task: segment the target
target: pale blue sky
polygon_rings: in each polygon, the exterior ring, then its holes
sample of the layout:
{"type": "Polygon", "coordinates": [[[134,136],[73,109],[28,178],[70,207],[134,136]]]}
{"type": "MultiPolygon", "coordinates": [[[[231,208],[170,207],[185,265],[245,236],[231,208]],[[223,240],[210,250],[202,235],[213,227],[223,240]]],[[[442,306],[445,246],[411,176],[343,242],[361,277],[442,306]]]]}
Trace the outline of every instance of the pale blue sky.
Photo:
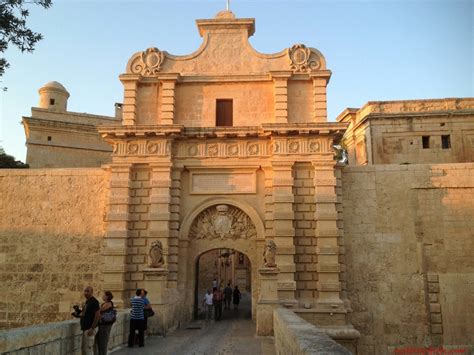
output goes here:
{"type": "MultiPolygon", "coordinates": [[[[333,73],[328,89],[328,116],[331,121],[347,107],[360,107],[369,100],[385,100],[474,96],[474,0],[397,0],[348,1],[328,0],[233,0],[230,7],[238,17],[256,17],[256,32],[250,41],[259,52],[274,53],[299,42],[317,48],[325,55],[328,67],[333,73]]],[[[29,23],[33,29],[44,34],[44,39],[33,54],[21,54],[13,48],[6,53],[11,64],[0,85],[9,87],[7,92],[0,91],[0,112],[1,116],[0,143],[8,153],[24,161],[26,152],[24,131],[20,123],[22,115],[30,115],[30,107],[38,104],[38,88],[48,81],[58,80],[71,92],[68,107],[70,111],[113,115],[115,102],[122,102],[122,87],[117,75],[123,73],[128,59],[135,52],[153,46],[174,54],[188,54],[197,49],[201,42],[194,21],[199,18],[212,18],[220,10],[225,9],[225,0],[163,1],[91,1],[53,0],[55,5],[49,10],[32,9],[29,23]]]]}

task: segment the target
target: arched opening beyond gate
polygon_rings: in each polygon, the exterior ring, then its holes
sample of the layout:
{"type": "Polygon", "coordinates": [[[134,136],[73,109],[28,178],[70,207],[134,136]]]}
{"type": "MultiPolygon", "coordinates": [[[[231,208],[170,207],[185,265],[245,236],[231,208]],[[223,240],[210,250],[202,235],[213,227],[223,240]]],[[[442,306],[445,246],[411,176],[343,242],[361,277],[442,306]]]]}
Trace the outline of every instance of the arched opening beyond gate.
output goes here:
{"type": "MultiPolygon", "coordinates": [[[[198,256],[196,263],[195,280],[194,303],[194,319],[205,319],[207,316],[207,307],[203,304],[204,296],[208,291],[213,292],[217,288],[224,292],[224,299],[222,302],[222,320],[241,318],[252,318],[252,273],[250,260],[245,254],[234,249],[224,248],[217,248],[205,252],[198,256]]],[[[213,310],[213,317],[215,317],[215,307],[213,310]]]]}
{"type": "MultiPolygon", "coordinates": [[[[248,285],[244,297],[248,296],[252,319],[256,320],[256,303],[260,290],[260,279],[258,275],[258,265],[262,264],[262,255],[265,241],[264,226],[260,217],[253,207],[239,201],[226,198],[212,198],[195,207],[183,220],[180,231],[180,238],[179,259],[187,261],[179,266],[182,283],[180,287],[186,292],[186,308],[189,312],[187,316],[189,320],[198,317],[204,294],[199,285],[199,276],[202,270],[202,261],[214,254],[213,258],[225,259],[227,253],[236,259],[231,262],[238,262],[241,254],[248,266],[248,285]]],[[[231,281],[234,285],[237,281],[237,277],[231,281]]],[[[222,280],[223,285],[230,280],[222,280]]]]}

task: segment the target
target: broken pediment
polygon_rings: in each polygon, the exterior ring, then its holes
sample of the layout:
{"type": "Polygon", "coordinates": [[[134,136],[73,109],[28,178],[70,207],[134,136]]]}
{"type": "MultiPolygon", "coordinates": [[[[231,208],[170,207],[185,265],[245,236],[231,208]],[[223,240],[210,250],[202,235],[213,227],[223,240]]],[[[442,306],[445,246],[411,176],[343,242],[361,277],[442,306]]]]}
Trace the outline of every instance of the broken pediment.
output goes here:
{"type": "Polygon", "coordinates": [[[248,39],[255,33],[255,19],[238,19],[231,11],[222,11],[213,19],[196,20],[200,35],[203,37],[203,43],[197,51],[189,55],[176,56],[155,48],[150,48],[134,54],[127,64],[126,74],[136,74],[146,77],[156,77],[163,73],[178,73],[182,76],[239,75],[267,75],[271,72],[280,71],[287,71],[300,74],[309,74],[318,71],[326,70],[326,63],[324,57],[318,50],[306,46],[302,44],[298,44],[274,54],[265,54],[257,52],[251,45],[248,39]]]}

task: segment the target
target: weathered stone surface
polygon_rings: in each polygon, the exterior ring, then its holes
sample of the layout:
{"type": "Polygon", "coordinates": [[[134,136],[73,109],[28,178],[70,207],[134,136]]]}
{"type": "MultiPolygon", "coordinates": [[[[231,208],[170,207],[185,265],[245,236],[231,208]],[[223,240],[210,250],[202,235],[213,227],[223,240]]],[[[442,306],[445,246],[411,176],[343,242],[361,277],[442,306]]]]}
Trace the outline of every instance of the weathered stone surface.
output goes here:
{"type": "Polygon", "coordinates": [[[278,308],[273,312],[274,320],[274,333],[275,345],[277,354],[293,354],[297,355],[302,354],[334,354],[347,355],[351,354],[347,349],[333,340],[320,329],[299,317],[295,313],[290,310],[282,308],[278,308]]]}

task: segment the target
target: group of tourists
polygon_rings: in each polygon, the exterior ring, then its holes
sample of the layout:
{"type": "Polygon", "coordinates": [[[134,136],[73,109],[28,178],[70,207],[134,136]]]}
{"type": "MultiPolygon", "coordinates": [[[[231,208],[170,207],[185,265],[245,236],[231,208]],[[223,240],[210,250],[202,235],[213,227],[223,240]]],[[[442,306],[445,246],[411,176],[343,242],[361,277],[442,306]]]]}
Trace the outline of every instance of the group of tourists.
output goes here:
{"type": "MultiPolygon", "coordinates": [[[[93,295],[93,288],[89,286],[84,289],[84,296],[86,300],[81,309],[78,305],[74,307],[73,317],[80,318],[80,325],[83,333],[82,340],[82,355],[107,355],[108,342],[112,326],[116,320],[117,312],[113,303],[113,294],[109,291],[105,291],[102,297],[102,305],[93,295]]],[[[137,289],[135,295],[130,301],[131,305],[130,330],[128,341],[128,346],[132,347],[137,344],[140,348],[144,346],[144,335],[147,328],[147,319],[155,314],[147,297],[147,291],[144,289],[137,289]]]]}
{"type": "Polygon", "coordinates": [[[209,322],[212,318],[212,314],[214,309],[214,317],[215,321],[220,321],[222,316],[222,305],[224,301],[224,309],[230,310],[231,300],[234,306],[234,310],[238,310],[238,308],[241,298],[241,293],[237,285],[232,289],[230,281],[226,287],[222,290],[218,282],[215,278],[212,283],[212,291],[210,287],[204,296],[203,301],[203,306],[206,311],[206,318],[209,322]]]}

